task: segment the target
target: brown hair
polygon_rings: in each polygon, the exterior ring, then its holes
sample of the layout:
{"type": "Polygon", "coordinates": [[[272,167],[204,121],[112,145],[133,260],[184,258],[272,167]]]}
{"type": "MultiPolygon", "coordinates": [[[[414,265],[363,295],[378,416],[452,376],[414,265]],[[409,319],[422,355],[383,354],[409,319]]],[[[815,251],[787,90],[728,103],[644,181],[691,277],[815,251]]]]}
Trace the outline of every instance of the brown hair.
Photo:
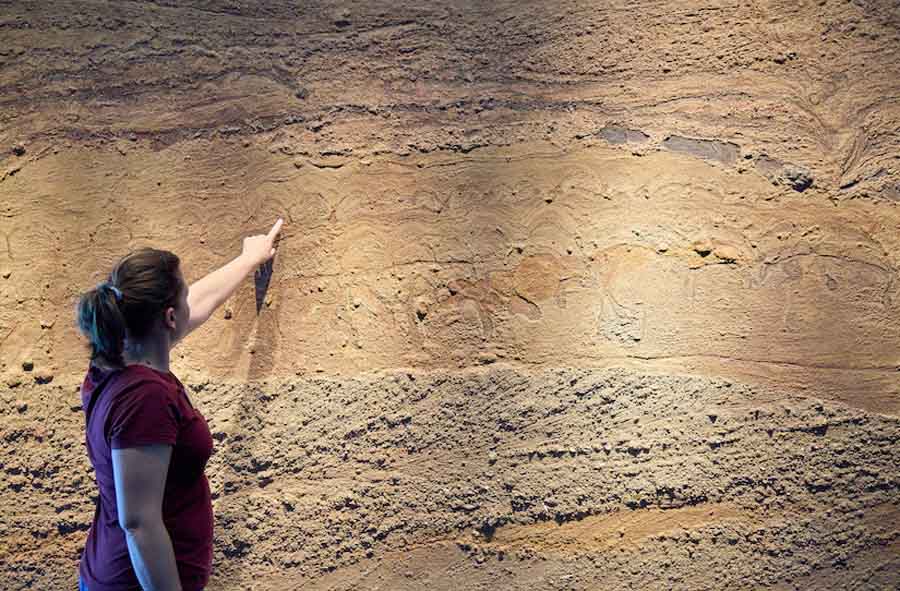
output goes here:
{"type": "Polygon", "coordinates": [[[172,252],[146,247],[132,252],[118,261],[111,272],[107,281],[82,294],[77,306],[77,321],[79,329],[88,338],[92,361],[100,356],[108,364],[121,367],[125,365],[123,356],[124,340],[126,336],[137,341],[150,333],[160,313],[168,307],[177,307],[181,286],[179,274],[180,259],[172,252]]]}

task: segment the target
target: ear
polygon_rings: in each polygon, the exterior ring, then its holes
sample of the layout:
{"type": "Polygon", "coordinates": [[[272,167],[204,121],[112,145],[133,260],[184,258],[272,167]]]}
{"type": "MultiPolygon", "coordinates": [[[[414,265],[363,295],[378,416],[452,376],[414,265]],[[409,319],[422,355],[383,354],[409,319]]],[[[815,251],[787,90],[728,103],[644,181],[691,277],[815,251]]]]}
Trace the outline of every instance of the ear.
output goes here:
{"type": "Polygon", "coordinates": [[[175,309],[174,307],[169,307],[165,309],[165,314],[164,319],[166,326],[172,329],[177,329],[175,309]]]}

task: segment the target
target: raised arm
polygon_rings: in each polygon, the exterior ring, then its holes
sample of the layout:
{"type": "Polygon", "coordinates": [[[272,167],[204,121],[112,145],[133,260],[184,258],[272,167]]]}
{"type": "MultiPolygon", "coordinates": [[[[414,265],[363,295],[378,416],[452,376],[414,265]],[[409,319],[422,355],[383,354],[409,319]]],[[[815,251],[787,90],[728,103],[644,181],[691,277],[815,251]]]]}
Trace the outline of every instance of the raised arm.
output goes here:
{"type": "Polygon", "coordinates": [[[229,298],[247,275],[260,265],[268,261],[275,253],[274,243],[284,221],[280,217],[268,233],[244,238],[242,253],[222,267],[212,272],[189,286],[188,299],[190,315],[185,336],[208,320],[216,309],[229,298]]]}

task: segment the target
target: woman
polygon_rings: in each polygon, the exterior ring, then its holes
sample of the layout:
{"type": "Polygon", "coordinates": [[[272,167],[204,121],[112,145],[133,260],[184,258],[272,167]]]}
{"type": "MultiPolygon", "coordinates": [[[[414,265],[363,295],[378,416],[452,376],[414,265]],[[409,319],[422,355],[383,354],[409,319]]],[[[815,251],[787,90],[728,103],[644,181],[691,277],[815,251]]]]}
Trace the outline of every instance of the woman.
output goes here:
{"type": "Polygon", "coordinates": [[[86,446],[99,490],[99,498],[79,570],[79,589],[93,591],[171,590],[196,591],[205,587],[211,570],[213,519],[210,492],[204,469],[212,450],[212,439],[204,417],[192,406],[180,381],[169,370],[169,350],[186,335],[206,321],[251,271],[275,255],[274,243],[283,221],[279,219],[267,234],[245,238],[241,255],[189,287],[185,282],[178,257],[171,252],[147,248],[133,252],[117,263],[108,280],[82,296],[78,306],[78,326],[90,341],[91,361],[81,392],[86,416],[86,446]]]}

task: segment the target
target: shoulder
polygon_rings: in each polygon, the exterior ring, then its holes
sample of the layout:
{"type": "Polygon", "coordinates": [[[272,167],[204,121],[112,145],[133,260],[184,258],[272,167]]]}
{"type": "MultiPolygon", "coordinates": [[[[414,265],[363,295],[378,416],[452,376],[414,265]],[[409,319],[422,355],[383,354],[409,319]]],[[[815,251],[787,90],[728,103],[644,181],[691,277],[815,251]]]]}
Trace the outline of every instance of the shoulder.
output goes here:
{"type": "Polygon", "coordinates": [[[123,369],[121,375],[117,381],[118,390],[122,392],[127,391],[131,392],[138,396],[163,397],[176,397],[179,390],[175,380],[165,378],[160,372],[142,365],[131,365],[123,369]]]}
{"type": "Polygon", "coordinates": [[[115,415],[127,414],[133,412],[147,413],[152,408],[162,409],[167,408],[171,409],[171,414],[175,419],[181,416],[178,386],[150,368],[139,366],[129,366],[123,370],[121,375],[117,378],[110,396],[110,412],[115,415]]]}
{"type": "Polygon", "coordinates": [[[117,387],[108,415],[107,428],[111,442],[111,447],[119,448],[153,444],[174,444],[177,433],[185,418],[185,412],[179,402],[179,394],[177,386],[160,375],[155,375],[152,369],[142,370],[129,367],[124,370],[121,383],[117,387]]]}

